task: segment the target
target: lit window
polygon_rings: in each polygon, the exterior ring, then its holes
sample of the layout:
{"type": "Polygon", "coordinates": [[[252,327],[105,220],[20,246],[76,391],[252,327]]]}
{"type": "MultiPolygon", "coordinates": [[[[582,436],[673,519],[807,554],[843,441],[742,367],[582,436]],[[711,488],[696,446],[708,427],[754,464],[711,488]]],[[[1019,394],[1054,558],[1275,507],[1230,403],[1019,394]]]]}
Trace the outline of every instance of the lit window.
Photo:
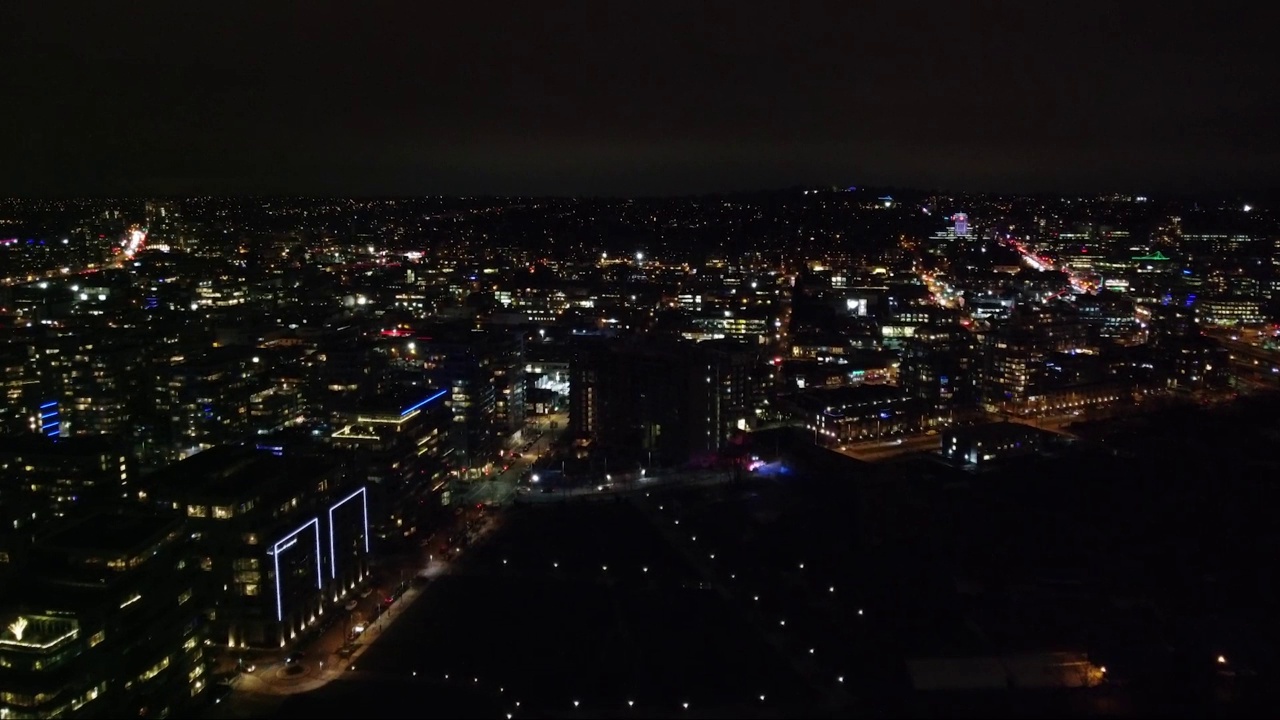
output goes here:
{"type": "Polygon", "coordinates": [[[149,680],[157,675],[161,672],[169,667],[170,663],[170,658],[166,655],[162,660],[152,667],[138,676],[138,681],[144,681],[149,680]]]}

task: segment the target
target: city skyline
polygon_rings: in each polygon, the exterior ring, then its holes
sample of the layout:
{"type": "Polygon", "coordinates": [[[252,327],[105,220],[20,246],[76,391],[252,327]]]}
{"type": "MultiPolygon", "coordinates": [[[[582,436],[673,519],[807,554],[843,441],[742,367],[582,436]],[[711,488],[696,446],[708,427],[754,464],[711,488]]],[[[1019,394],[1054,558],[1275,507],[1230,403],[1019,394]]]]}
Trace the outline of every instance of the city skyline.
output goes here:
{"type": "Polygon", "coordinates": [[[1266,11],[1183,3],[1051,7],[998,3],[965,8],[938,5],[746,4],[505,8],[376,4],[354,8],[283,3],[242,13],[233,5],[144,5],[125,14],[105,6],[77,7],[71,20],[50,5],[5,8],[4,88],[13,105],[0,121],[7,143],[0,160],[12,170],[0,183],[0,195],[282,194],[287,195],[661,195],[762,190],[799,185],[885,185],[979,191],[1273,194],[1280,186],[1280,147],[1270,129],[1277,121],[1276,60],[1266,44],[1266,11]]]}
{"type": "Polygon", "coordinates": [[[0,9],[0,464],[0,720],[63,718],[570,717],[1263,717],[1280,704],[1280,621],[1265,598],[1279,596],[1280,296],[1280,64],[1269,33],[1280,12],[1237,3],[765,2],[490,4],[371,2],[49,3],[0,9]]]}

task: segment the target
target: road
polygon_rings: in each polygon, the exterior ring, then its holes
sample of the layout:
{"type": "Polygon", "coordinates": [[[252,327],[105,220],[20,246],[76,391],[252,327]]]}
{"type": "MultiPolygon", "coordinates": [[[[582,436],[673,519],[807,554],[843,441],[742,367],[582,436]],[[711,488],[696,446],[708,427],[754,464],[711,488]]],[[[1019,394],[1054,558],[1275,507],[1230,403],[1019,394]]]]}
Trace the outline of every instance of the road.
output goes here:
{"type": "Polygon", "coordinates": [[[1216,328],[1208,328],[1203,331],[1205,335],[1216,340],[1228,350],[1232,370],[1239,380],[1250,388],[1264,390],[1274,390],[1280,383],[1280,351],[1261,347],[1257,342],[1260,338],[1248,342],[1239,330],[1216,328]]]}
{"type": "Polygon", "coordinates": [[[869,462],[878,462],[909,453],[935,452],[941,449],[941,434],[927,435],[922,434],[889,440],[878,440],[853,443],[834,449],[852,458],[869,462]]]}
{"type": "MultiPolygon", "coordinates": [[[[927,452],[938,452],[941,448],[941,434],[917,434],[894,439],[867,441],[847,444],[833,449],[852,458],[868,462],[880,462],[907,454],[927,452]]],[[[1065,413],[1067,414],[1030,418],[1008,418],[1008,421],[1029,425],[1041,429],[1066,435],[1072,434],[1065,428],[1086,418],[1084,414],[1065,413]]],[[[998,422],[1006,419],[995,415],[988,417],[987,422],[998,422]]],[[[1088,417],[1097,419],[1096,413],[1088,417]]]]}
{"type": "Polygon", "coordinates": [[[520,454],[516,460],[509,465],[507,470],[489,479],[455,483],[455,504],[460,504],[465,507],[480,504],[501,506],[510,502],[516,491],[517,481],[536,461],[539,457],[547,452],[553,442],[567,426],[568,418],[566,414],[557,414],[537,421],[537,427],[543,430],[543,435],[527,452],[520,454]],[[549,429],[552,422],[556,423],[556,429],[549,429]]]}
{"type": "Polygon", "coordinates": [[[587,486],[563,489],[558,489],[552,492],[527,492],[518,494],[518,501],[533,504],[558,502],[572,499],[593,500],[606,499],[640,493],[663,487],[677,486],[688,487],[702,487],[723,484],[731,481],[733,477],[732,472],[724,471],[693,470],[658,473],[637,482],[620,483],[608,486],[587,486]]]}
{"type": "MultiPolygon", "coordinates": [[[[313,640],[287,650],[261,652],[245,660],[254,667],[253,673],[240,673],[233,682],[234,692],[203,715],[207,718],[267,717],[289,695],[309,692],[343,676],[355,667],[360,657],[426,589],[433,580],[451,571],[454,562],[430,553],[430,547],[407,555],[389,556],[372,571],[372,576],[380,580],[379,586],[365,598],[357,597],[357,608],[351,612],[340,606],[330,610],[337,619],[313,640]],[[356,620],[362,620],[367,628],[354,644],[350,657],[342,657],[338,651],[345,645],[348,629],[356,620]],[[411,581],[404,593],[392,602],[385,612],[377,613],[376,609],[403,579],[411,581]],[[299,650],[306,653],[292,663],[286,663],[286,653],[295,653],[299,650]],[[424,578],[416,583],[411,580],[420,573],[424,578]]],[[[500,525],[500,519],[488,514],[475,529],[473,543],[481,541],[500,525]]],[[[468,525],[470,513],[464,513],[456,519],[460,528],[468,525]]],[[[460,529],[439,531],[465,538],[469,534],[460,529]]]]}

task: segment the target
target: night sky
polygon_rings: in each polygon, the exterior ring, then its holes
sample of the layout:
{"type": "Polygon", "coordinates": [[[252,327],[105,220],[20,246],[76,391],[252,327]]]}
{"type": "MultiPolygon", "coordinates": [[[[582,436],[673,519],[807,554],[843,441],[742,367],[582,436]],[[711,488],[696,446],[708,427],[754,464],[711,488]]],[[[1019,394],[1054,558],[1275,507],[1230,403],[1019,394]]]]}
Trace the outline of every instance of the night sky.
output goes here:
{"type": "Polygon", "coordinates": [[[657,194],[775,188],[801,184],[887,184],[958,190],[1268,192],[1280,189],[1280,12],[1268,3],[967,3],[642,2],[382,3],[317,1],[246,3],[34,2],[0,7],[0,194],[657,194]]]}

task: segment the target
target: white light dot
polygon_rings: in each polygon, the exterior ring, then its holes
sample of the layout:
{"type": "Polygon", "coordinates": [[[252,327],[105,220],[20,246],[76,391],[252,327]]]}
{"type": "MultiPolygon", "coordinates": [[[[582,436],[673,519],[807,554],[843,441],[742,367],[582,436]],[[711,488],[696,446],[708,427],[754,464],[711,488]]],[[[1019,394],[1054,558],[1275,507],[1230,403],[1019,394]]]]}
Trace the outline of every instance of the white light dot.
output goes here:
{"type": "Polygon", "coordinates": [[[573,704],[575,708],[579,706],[579,701],[575,700],[574,699],[573,704]]]}

